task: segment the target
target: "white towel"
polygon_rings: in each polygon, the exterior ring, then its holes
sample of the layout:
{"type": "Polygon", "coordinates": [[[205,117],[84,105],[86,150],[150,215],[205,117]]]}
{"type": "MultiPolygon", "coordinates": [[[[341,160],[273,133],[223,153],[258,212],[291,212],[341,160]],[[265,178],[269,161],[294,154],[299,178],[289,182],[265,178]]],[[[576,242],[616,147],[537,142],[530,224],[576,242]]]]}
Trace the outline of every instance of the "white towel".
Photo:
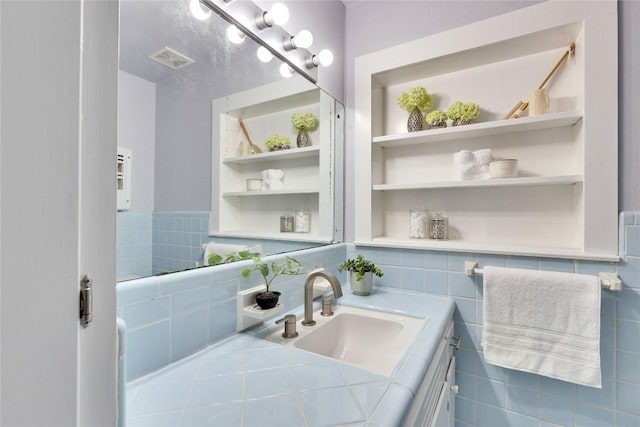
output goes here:
{"type": "Polygon", "coordinates": [[[600,304],[601,289],[599,280],[596,276],[493,267],[484,267],[484,289],[482,345],[485,359],[488,363],[507,368],[524,371],[592,387],[601,388],[600,352],[600,304]]]}

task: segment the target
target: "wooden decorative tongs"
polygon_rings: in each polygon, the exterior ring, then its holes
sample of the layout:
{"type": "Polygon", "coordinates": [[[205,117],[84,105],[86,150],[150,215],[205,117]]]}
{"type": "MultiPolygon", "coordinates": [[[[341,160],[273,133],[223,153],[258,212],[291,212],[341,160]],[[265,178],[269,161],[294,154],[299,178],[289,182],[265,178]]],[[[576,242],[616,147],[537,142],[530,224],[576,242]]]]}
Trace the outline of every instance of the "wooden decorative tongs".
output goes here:
{"type": "MultiPolygon", "coordinates": [[[[538,87],[538,89],[543,89],[546,84],[558,69],[562,63],[566,60],[569,55],[573,55],[575,51],[575,43],[571,43],[570,47],[568,49],[558,61],[542,82],[538,87]]],[[[520,117],[520,113],[526,111],[529,105],[529,102],[519,101],[504,117],[504,119],[518,118],[520,117]]]]}
{"type": "Polygon", "coordinates": [[[242,120],[243,119],[239,119],[239,124],[244,134],[247,139],[250,146],[250,149],[251,153],[256,154],[262,153],[262,149],[257,145],[253,143],[251,138],[242,120]]]}

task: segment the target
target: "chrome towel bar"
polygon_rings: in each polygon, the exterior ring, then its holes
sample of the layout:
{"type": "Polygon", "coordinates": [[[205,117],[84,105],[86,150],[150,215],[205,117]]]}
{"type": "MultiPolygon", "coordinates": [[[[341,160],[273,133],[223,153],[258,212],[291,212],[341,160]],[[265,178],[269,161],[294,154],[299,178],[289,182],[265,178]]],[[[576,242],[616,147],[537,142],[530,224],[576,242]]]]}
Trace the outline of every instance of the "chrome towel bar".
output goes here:
{"type": "MultiPolygon", "coordinates": [[[[616,273],[610,272],[600,272],[598,276],[600,280],[601,286],[604,289],[614,291],[620,291],[622,288],[622,282],[616,273]]],[[[468,276],[479,275],[483,275],[483,270],[478,267],[478,263],[475,261],[465,261],[465,274],[468,276]]]]}

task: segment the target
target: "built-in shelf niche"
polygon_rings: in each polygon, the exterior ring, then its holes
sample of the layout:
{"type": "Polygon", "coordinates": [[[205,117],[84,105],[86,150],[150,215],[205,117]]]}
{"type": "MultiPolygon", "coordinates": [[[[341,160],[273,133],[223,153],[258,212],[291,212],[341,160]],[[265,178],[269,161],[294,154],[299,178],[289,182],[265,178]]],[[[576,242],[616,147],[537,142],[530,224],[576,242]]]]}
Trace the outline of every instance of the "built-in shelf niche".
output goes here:
{"type": "Polygon", "coordinates": [[[365,245],[611,260],[617,258],[617,128],[616,14],[615,4],[549,2],[356,58],[356,243],[365,245]],[[407,113],[397,106],[395,100],[404,91],[422,85],[434,96],[435,108],[445,109],[456,100],[476,102],[482,107],[476,124],[406,133],[407,113]],[[453,153],[464,149],[472,151],[490,147],[495,157],[519,159],[518,178],[460,181],[454,174],[453,153]],[[508,120],[502,119],[518,100],[526,101],[529,92],[537,86],[573,42],[577,48],[546,86],[551,97],[547,114],[508,120]],[[410,209],[424,209],[450,218],[450,240],[408,239],[410,209]]]}

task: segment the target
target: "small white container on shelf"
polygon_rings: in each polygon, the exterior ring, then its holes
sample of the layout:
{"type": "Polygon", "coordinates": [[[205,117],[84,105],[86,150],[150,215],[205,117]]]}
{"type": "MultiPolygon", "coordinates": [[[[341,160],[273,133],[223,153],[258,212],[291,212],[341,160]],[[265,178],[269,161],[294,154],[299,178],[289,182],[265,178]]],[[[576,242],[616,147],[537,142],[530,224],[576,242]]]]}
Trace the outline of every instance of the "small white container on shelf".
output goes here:
{"type": "Polygon", "coordinates": [[[518,159],[500,159],[492,161],[489,165],[489,174],[490,178],[512,178],[517,177],[518,159]]]}
{"type": "Polygon", "coordinates": [[[310,215],[309,211],[303,210],[295,210],[295,217],[294,224],[295,232],[300,233],[310,233],[310,215]]]}
{"type": "Polygon", "coordinates": [[[262,179],[247,179],[246,182],[246,187],[247,191],[261,191],[262,189],[262,179]]]}

